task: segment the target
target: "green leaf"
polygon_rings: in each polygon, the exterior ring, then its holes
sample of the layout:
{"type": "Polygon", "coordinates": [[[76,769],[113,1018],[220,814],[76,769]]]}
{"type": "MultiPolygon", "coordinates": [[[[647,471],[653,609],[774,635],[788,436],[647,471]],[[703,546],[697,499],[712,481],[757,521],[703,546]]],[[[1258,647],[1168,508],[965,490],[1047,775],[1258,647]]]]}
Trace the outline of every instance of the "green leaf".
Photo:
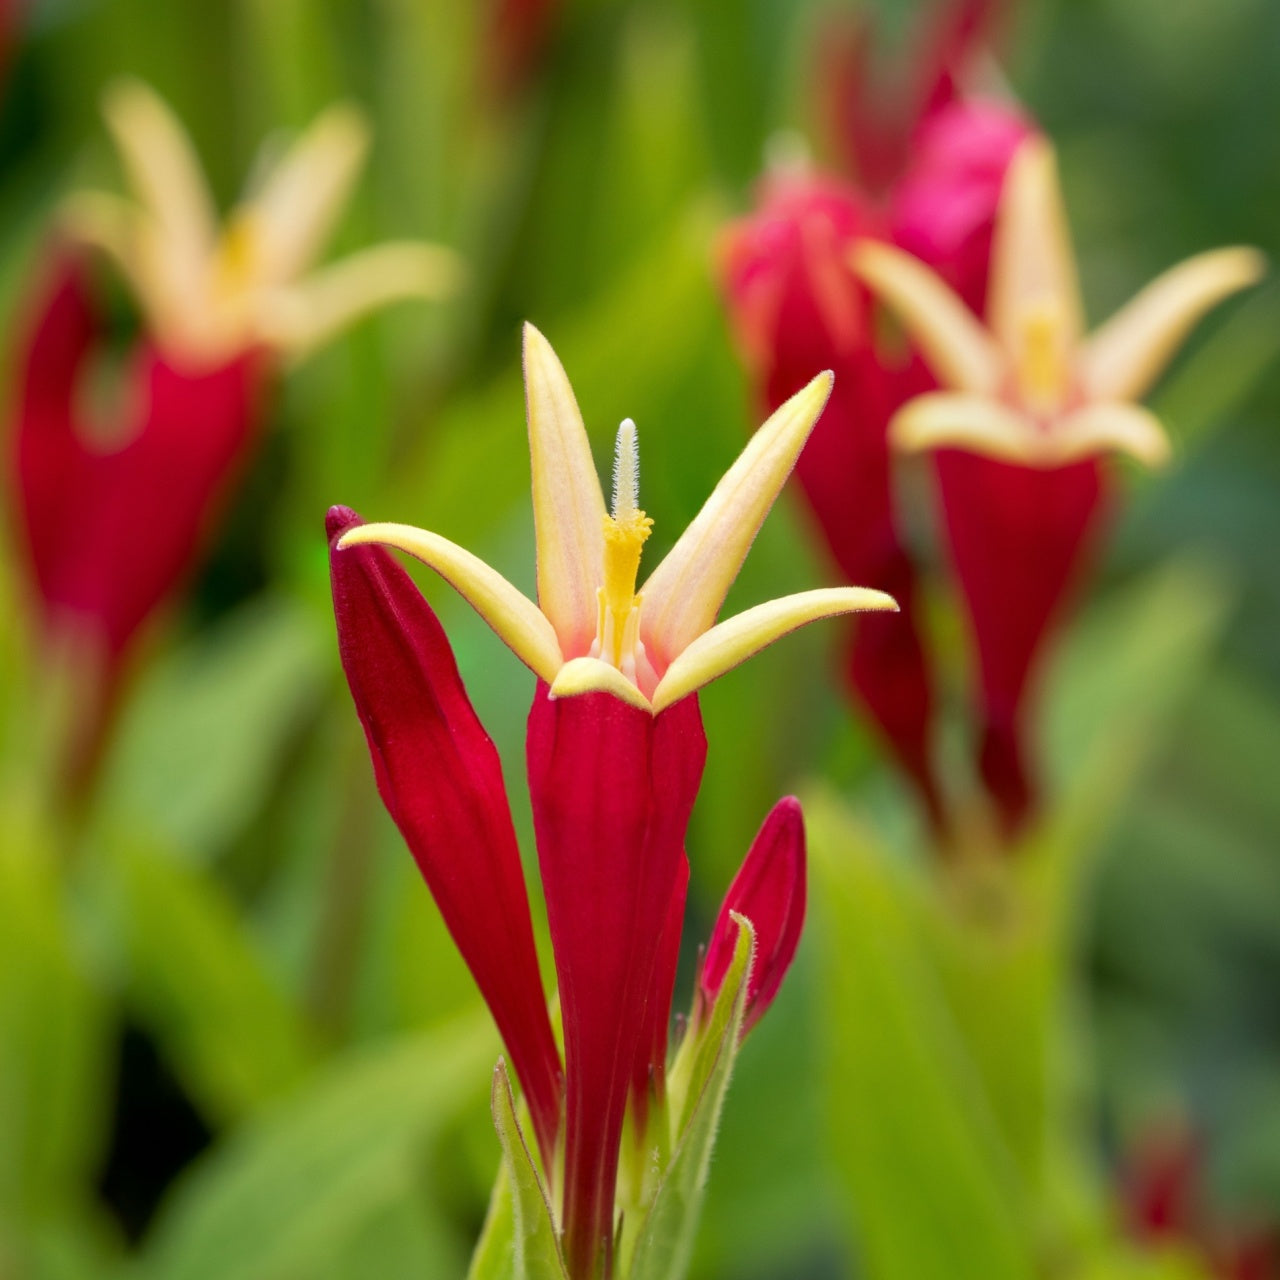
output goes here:
{"type": "Polygon", "coordinates": [[[284,599],[247,604],[209,636],[173,654],[150,673],[130,705],[105,786],[117,812],[146,815],[147,826],[168,836],[177,848],[206,860],[216,857],[239,834],[272,794],[282,753],[328,678],[327,639],[310,612],[284,599]]]}
{"type": "Polygon", "coordinates": [[[128,996],[208,1120],[220,1125],[253,1111],[298,1081],[315,1058],[311,1039],[296,1010],[267,969],[232,900],[211,875],[132,834],[112,833],[106,841],[104,871],[126,973],[128,996]]]}
{"type": "Polygon", "coordinates": [[[683,1122],[677,1125],[674,1150],[636,1240],[628,1274],[629,1280],[677,1280],[687,1274],[719,1121],[740,1044],[750,970],[755,944],[754,930],[746,918],[736,917],[739,927],[732,961],[705,1027],[688,1038],[697,1042],[685,1057],[684,1046],[671,1074],[684,1095],[683,1122]],[[681,1068],[688,1062],[687,1080],[681,1068]]]}
{"type": "Polygon", "coordinates": [[[145,1274],[166,1280],[291,1280],[316,1274],[336,1250],[346,1247],[386,1206],[412,1194],[422,1175],[416,1164],[424,1147],[476,1097],[497,1049],[488,1020],[471,1020],[342,1060],[315,1083],[230,1136],[194,1169],[164,1208],[144,1254],[145,1274]]]}
{"type": "Polygon", "coordinates": [[[1046,708],[1048,770],[1052,774],[1055,805],[1019,857],[1040,900],[1058,928],[1069,928],[1080,881],[1141,770],[1157,747],[1174,711],[1201,677],[1227,617],[1231,593],[1221,574],[1199,561],[1178,560],[1162,567],[1093,611],[1076,631],[1050,683],[1046,708]]]}
{"type": "MultiPolygon", "coordinates": [[[[515,1104],[504,1061],[500,1060],[494,1070],[491,1101],[494,1122],[502,1147],[512,1210],[512,1245],[510,1274],[514,1280],[568,1280],[561,1254],[549,1198],[516,1116],[515,1104]]],[[[501,1275],[500,1270],[488,1274],[501,1275]]]]}
{"type": "Polygon", "coordinates": [[[820,939],[829,1127],[834,1157],[867,1273],[879,1280],[1026,1280],[1033,1275],[1031,1215],[1026,1193],[924,952],[907,887],[884,853],[854,824],[836,800],[818,794],[805,803],[814,878],[815,931],[820,939]]]}
{"type": "Polygon", "coordinates": [[[102,1147],[108,1107],[108,1035],[110,1023],[103,994],[69,926],[58,868],[37,841],[26,842],[8,825],[0,854],[0,1215],[15,1210],[20,1220],[66,1205],[83,1193],[91,1178],[102,1147]]]}

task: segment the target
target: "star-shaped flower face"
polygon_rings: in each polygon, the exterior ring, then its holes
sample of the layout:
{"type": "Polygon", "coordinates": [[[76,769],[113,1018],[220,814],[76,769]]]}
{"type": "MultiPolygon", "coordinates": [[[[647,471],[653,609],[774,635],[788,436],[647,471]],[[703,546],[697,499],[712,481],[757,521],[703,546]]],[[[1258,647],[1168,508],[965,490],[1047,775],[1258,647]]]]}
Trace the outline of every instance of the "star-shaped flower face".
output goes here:
{"type": "Polygon", "coordinates": [[[1150,284],[1095,333],[1085,337],[1078,278],[1051,146],[1035,136],[1021,145],[1005,178],[992,249],[986,328],[935,273],[907,253],[880,243],[864,242],[855,249],[854,268],[893,310],[918,344],[945,390],[917,397],[899,412],[890,427],[895,445],[908,451],[954,446],[1025,465],[1053,467],[1110,450],[1124,452],[1151,466],[1165,461],[1170,448],[1162,425],[1136,402],[1160,374],[1197,320],[1222,299],[1260,279],[1265,261],[1256,249],[1230,248],[1204,253],[1179,264],[1150,284]]]}
{"type": "Polygon", "coordinates": [[[396,547],[417,557],[448,580],[557,697],[602,690],[656,715],[790,631],[819,618],[866,610],[895,610],[893,598],[881,592],[858,588],[817,589],[771,601],[716,624],[716,616],[757,532],[785,482],[830,392],[832,374],[823,373],[786,403],[757,432],[680,539],[637,592],[636,583],[642,549],[652,523],[638,507],[638,458],[634,423],[624,421],[617,437],[612,509],[607,510],[580,412],[562,366],[544,337],[531,326],[525,326],[524,359],[537,555],[537,606],[479,558],[434,533],[398,524],[369,524],[349,531],[338,546],[375,543],[396,547]]]}
{"type": "Polygon", "coordinates": [[[440,295],[455,286],[460,266],[449,251],[422,243],[389,243],[358,253],[303,280],[303,274],[318,256],[346,202],[367,148],[367,130],[359,113],[348,105],[329,108],[276,162],[259,166],[260,180],[222,226],[188,136],[165,103],[144,84],[130,81],[114,85],[105,96],[104,114],[123,163],[134,200],[96,192],[77,193],[66,202],[63,224],[72,236],[103,249],[117,262],[137,297],[153,337],[171,353],[201,364],[217,364],[260,345],[302,354],[363,313],[402,298],[440,295]]]}

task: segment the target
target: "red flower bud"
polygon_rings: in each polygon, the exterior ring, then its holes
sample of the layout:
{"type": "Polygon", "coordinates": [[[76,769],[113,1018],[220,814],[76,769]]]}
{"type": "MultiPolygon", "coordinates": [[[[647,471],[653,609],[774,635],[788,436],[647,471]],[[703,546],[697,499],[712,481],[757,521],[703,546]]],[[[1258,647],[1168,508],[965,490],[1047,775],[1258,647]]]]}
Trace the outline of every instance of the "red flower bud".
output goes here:
{"type": "Polygon", "coordinates": [[[744,1033],[752,1028],[771,1004],[794,957],[803,924],[806,899],[805,836],[801,806],[793,796],[781,799],[764,821],[724,899],[709,941],[699,981],[701,997],[708,1005],[715,1000],[732,960],[738,930],[732,915],[745,916],[755,928],[755,952],[748,986],[744,1033]]]}
{"type": "Polygon", "coordinates": [[[380,795],[410,848],[446,924],[491,1011],[525,1092],[544,1159],[551,1168],[560,1118],[561,1073],[538,966],[525,883],[497,752],[472,709],[443,628],[409,576],[384,549],[366,546],[336,550],[337,539],[363,521],[351,510],[334,506],[328,515],[332,588],[341,660],[367,739],[380,795]]]}

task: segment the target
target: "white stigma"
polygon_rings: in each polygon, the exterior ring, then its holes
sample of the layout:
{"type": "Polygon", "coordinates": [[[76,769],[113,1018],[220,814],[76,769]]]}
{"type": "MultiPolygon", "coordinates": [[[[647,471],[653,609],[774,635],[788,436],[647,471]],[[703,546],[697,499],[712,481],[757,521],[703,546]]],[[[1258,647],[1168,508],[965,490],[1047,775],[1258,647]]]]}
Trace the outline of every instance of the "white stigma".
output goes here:
{"type": "Polygon", "coordinates": [[[634,515],[638,507],[638,494],[639,472],[637,432],[634,421],[629,418],[622,420],[616,436],[613,476],[612,513],[614,520],[620,523],[634,515]]]}

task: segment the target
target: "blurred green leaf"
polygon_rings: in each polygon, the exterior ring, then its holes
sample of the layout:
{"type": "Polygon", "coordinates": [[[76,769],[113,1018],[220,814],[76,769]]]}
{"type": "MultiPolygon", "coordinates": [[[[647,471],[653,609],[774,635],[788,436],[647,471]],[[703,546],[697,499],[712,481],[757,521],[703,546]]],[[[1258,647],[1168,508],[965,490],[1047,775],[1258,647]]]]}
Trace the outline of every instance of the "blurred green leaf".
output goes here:
{"type": "Polygon", "coordinates": [[[355,1054],[337,1063],[290,1098],[237,1131],[194,1168],[162,1212],[145,1250],[143,1274],[166,1280],[295,1280],[315,1274],[334,1251],[345,1247],[385,1207],[413,1194],[415,1162],[434,1137],[482,1088],[497,1049],[487,1020],[469,1019],[450,1028],[355,1054]]]}
{"type": "Polygon", "coordinates": [[[108,1119],[110,1013],[106,998],[72,925],[58,868],[38,838],[27,840],[6,821],[0,853],[0,1214],[39,1217],[80,1199],[101,1155],[108,1119]]]}
{"type": "Polygon", "coordinates": [[[1208,565],[1180,559],[1160,568],[1092,611],[1075,631],[1050,681],[1044,716],[1047,766],[1053,781],[1054,807],[1030,837],[1030,846],[1022,851],[1031,877],[1043,880],[1037,891],[1056,928],[1073,928],[1080,881],[1144,764],[1148,762],[1175,709],[1201,676],[1225,621],[1231,585],[1208,565]]]}
{"type": "Polygon", "coordinates": [[[837,1172],[843,1180],[863,1262],[876,1280],[1026,1280],[1035,1274],[1029,1202],[972,1065],[923,952],[905,879],[833,798],[820,794],[806,801],[806,816],[814,874],[814,912],[825,984],[820,1012],[826,1040],[825,1068],[830,1140],[837,1172]]]}
{"type": "Polygon", "coordinates": [[[232,899],[210,875],[133,832],[119,832],[110,839],[105,874],[126,971],[126,994],[211,1124],[237,1120],[289,1089],[304,1075],[315,1056],[308,1030],[271,974],[232,899]]]}
{"type": "Polygon", "coordinates": [[[107,1280],[124,1274],[125,1264],[121,1245],[104,1211],[76,1209],[47,1216],[26,1216],[18,1223],[7,1223],[0,1215],[0,1276],[14,1280],[107,1280]]]}
{"type": "Polygon", "coordinates": [[[388,1203],[365,1222],[322,1268],[307,1274],[306,1280],[392,1280],[419,1280],[435,1276],[449,1278],[462,1275],[465,1267],[465,1248],[457,1238],[458,1234],[425,1196],[414,1195],[414,1188],[407,1185],[404,1195],[388,1203]]]}
{"type": "Polygon", "coordinates": [[[1064,958],[1055,951],[1055,935],[1045,927],[1044,912],[1034,898],[1019,893],[1004,864],[973,869],[985,883],[951,887],[974,896],[967,901],[955,901],[955,895],[931,904],[919,921],[921,942],[928,948],[949,1009],[982,1081],[983,1092],[1028,1190],[1038,1193],[1045,1175],[1046,1147],[1051,1131],[1049,1086],[1059,1046],[1064,958]]]}
{"type": "Polygon", "coordinates": [[[171,838],[177,848],[206,860],[224,851],[272,793],[282,753],[324,684],[330,669],[326,637],[309,612],[282,598],[247,604],[210,634],[189,644],[159,663],[135,693],[104,784],[119,815],[146,815],[147,826],[171,838]]]}

